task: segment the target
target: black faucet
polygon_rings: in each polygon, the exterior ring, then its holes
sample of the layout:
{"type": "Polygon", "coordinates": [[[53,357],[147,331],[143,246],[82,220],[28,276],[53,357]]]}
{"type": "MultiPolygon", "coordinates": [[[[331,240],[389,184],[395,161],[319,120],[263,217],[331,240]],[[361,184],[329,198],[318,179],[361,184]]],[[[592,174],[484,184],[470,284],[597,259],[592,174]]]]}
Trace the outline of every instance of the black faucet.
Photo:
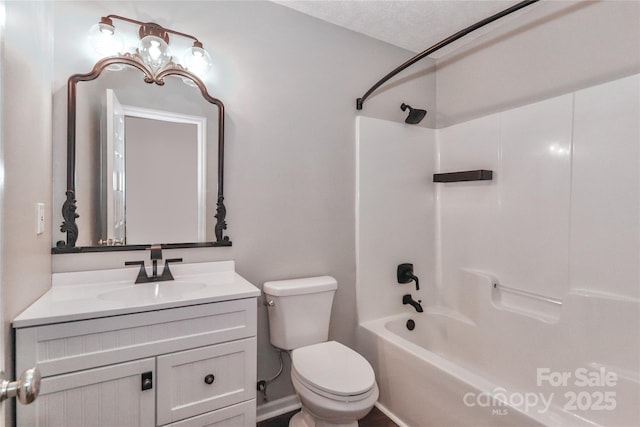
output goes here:
{"type": "Polygon", "coordinates": [[[398,283],[402,284],[406,284],[412,282],[410,281],[415,281],[416,285],[416,290],[419,290],[419,281],[418,277],[414,275],[413,264],[409,263],[398,264],[397,271],[397,279],[398,283]]]}
{"type": "Polygon", "coordinates": [[[182,262],[182,258],[166,259],[165,262],[162,274],[158,277],[157,268],[158,260],[162,259],[162,249],[160,245],[153,245],[148,249],[151,251],[152,269],[152,275],[148,276],[145,268],[144,261],[126,261],[124,265],[140,265],[140,269],[136,279],[135,284],[162,281],[174,280],[173,276],[168,265],[173,262],[182,262]]]}
{"type": "Polygon", "coordinates": [[[415,301],[410,294],[407,294],[403,295],[402,301],[404,305],[410,304],[411,305],[415,308],[417,312],[423,312],[423,309],[421,305],[421,300],[415,301]]]}

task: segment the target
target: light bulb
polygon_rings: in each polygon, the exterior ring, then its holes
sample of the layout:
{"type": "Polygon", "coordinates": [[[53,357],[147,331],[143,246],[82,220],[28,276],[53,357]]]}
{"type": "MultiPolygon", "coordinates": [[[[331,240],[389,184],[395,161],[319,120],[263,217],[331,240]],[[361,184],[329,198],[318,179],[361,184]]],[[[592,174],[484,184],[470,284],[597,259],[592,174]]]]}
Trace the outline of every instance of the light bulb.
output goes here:
{"type": "Polygon", "coordinates": [[[144,37],[139,44],[139,53],[144,62],[150,67],[158,69],[164,67],[171,59],[171,57],[167,43],[162,39],[156,36],[149,35],[144,37]]]}
{"type": "Polygon", "coordinates": [[[154,40],[150,41],[150,46],[148,50],[151,57],[156,62],[161,55],[161,53],[162,53],[158,42],[154,40]]]}
{"type": "Polygon", "coordinates": [[[201,77],[205,75],[209,72],[212,67],[210,55],[201,47],[195,46],[191,46],[185,53],[183,58],[185,67],[190,71],[201,77]]]}
{"type": "Polygon", "coordinates": [[[116,32],[114,26],[106,23],[101,22],[92,26],[89,33],[90,42],[96,52],[102,56],[111,56],[122,52],[124,44],[122,37],[116,32]]]}

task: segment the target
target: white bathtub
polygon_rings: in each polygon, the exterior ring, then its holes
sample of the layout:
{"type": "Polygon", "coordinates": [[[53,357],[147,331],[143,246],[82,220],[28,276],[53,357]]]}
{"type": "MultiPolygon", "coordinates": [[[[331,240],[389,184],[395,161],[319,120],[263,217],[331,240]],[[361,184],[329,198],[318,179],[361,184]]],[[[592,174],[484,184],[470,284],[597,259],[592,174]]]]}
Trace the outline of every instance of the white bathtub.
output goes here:
{"type": "Polygon", "coordinates": [[[451,320],[442,315],[426,312],[424,316],[410,315],[400,315],[363,323],[359,336],[359,349],[374,367],[380,391],[379,405],[408,426],[440,426],[444,427],[465,426],[537,426],[545,423],[523,413],[516,408],[499,403],[486,405],[483,396],[488,397],[493,392],[501,392],[498,387],[472,371],[454,362],[444,355],[449,352],[443,347],[443,339],[447,332],[442,326],[451,320]],[[405,324],[408,319],[418,321],[413,332],[406,329],[405,324]],[[444,354],[433,352],[441,350],[444,354]]]}
{"type": "Polygon", "coordinates": [[[380,391],[379,406],[406,425],[419,427],[496,426],[573,426],[584,425],[623,426],[640,425],[640,415],[637,405],[640,398],[640,383],[637,370],[637,339],[631,339],[638,331],[628,325],[621,331],[629,336],[597,331],[601,339],[591,341],[589,330],[602,327],[603,321],[586,322],[594,316],[586,317],[580,313],[593,313],[591,305],[598,306],[604,316],[613,317],[617,311],[621,318],[634,322],[638,317],[637,301],[619,300],[597,295],[576,293],[568,296],[554,321],[524,315],[516,310],[503,307],[489,286],[481,286],[481,292],[469,296],[478,302],[473,309],[467,312],[441,308],[426,308],[424,313],[409,312],[361,323],[358,333],[359,350],[374,366],[380,391]],[[594,375],[602,373],[616,376],[613,384],[583,385],[580,381],[584,374],[594,375]],[[549,380],[549,375],[568,376],[564,385],[549,380]],[[409,319],[415,321],[415,329],[408,330],[406,324],[409,319]]]}

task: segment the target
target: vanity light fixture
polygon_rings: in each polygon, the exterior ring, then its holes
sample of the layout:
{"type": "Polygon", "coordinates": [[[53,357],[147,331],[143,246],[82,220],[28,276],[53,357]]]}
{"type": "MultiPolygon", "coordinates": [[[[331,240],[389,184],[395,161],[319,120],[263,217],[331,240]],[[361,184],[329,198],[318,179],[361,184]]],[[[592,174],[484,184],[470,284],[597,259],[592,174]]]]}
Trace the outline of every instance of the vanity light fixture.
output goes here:
{"type": "Polygon", "coordinates": [[[152,74],[156,75],[167,68],[181,67],[201,77],[207,74],[212,68],[211,58],[209,54],[203,47],[202,42],[192,35],[172,30],[153,23],[145,23],[137,20],[116,15],[109,15],[101,18],[99,23],[92,26],[89,36],[91,44],[98,53],[103,56],[124,56],[145,66],[152,74]],[[139,25],[138,36],[140,40],[135,52],[123,52],[124,46],[123,38],[116,29],[112,20],[118,20],[139,25]],[[169,34],[193,40],[193,44],[182,56],[182,63],[177,63],[171,52],[169,34]]]}

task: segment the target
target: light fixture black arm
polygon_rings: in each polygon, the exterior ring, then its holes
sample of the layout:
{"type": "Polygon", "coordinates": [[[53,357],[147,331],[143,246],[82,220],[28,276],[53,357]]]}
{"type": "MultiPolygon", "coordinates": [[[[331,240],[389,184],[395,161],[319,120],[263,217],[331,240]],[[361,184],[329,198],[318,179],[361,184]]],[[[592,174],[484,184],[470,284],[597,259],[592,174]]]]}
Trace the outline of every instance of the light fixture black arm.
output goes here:
{"type": "Polygon", "coordinates": [[[482,20],[454,34],[430,47],[407,61],[389,73],[372,86],[363,96],[357,99],[356,104],[357,110],[362,110],[364,102],[370,95],[382,85],[399,73],[415,63],[423,59],[429,55],[446,46],[472,32],[492,22],[523,8],[537,2],[539,0],[526,0],[518,3],[500,12],[482,20]]]}
{"type": "Polygon", "coordinates": [[[139,34],[141,39],[146,35],[155,35],[163,39],[168,43],[168,38],[167,33],[169,33],[192,39],[194,41],[194,45],[198,47],[203,47],[202,43],[194,36],[186,33],[176,31],[171,29],[165,28],[157,24],[149,22],[148,23],[117,15],[112,14],[102,17],[100,23],[113,26],[113,19],[116,19],[135,24],[140,25],[139,34]]]}

